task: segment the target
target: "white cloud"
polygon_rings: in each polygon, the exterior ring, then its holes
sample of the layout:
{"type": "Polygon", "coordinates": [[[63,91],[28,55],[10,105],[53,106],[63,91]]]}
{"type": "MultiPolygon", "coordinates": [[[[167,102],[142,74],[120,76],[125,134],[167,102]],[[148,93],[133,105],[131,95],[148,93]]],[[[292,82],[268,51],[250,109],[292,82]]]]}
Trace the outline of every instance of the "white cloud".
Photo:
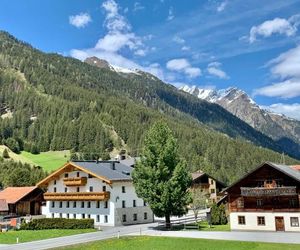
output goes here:
{"type": "Polygon", "coordinates": [[[220,3],[217,7],[217,12],[221,12],[224,11],[224,10],[226,7],[228,3],[227,1],[224,1],[220,3]]]}
{"type": "Polygon", "coordinates": [[[201,69],[196,67],[192,67],[188,60],[184,58],[180,58],[178,59],[173,59],[167,62],[166,66],[168,70],[174,71],[181,72],[185,73],[188,77],[193,78],[197,77],[201,75],[201,69]]]}
{"type": "Polygon", "coordinates": [[[291,98],[295,97],[300,96],[300,45],[295,48],[291,49],[287,52],[283,53],[276,58],[270,61],[266,66],[271,67],[270,71],[275,78],[279,78],[278,82],[272,84],[255,90],[253,95],[261,95],[270,97],[291,98]]]}
{"type": "Polygon", "coordinates": [[[168,13],[167,21],[168,20],[169,21],[173,20],[175,16],[174,13],[173,7],[170,7],[168,13]]]}
{"type": "Polygon", "coordinates": [[[185,42],[185,40],[179,36],[177,35],[175,35],[172,40],[176,43],[180,44],[184,44],[185,42]]]}
{"type": "Polygon", "coordinates": [[[184,46],[180,49],[183,51],[189,51],[191,48],[188,46],[184,46]]]}
{"type": "Polygon", "coordinates": [[[228,74],[227,76],[226,72],[221,69],[222,64],[219,62],[211,62],[213,63],[209,63],[207,67],[207,72],[211,75],[215,76],[221,79],[229,79],[228,74]]]}
{"type": "Polygon", "coordinates": [[[254,95],[259,95],[271,97],[289,98],[293,98],[299,96],[300,96],[300,80],[296,79],[289,79],[284,81],[276,83],[254,90],[254,95]]]}
{"type": "Polygon", "coordinates": [[[72,16],[69,16],[69,23],[74,26],[78,28],[83,28],[87,26],[92,20],[89,14],[87,13],[80,13],[80,14],[72,16]]]}
{"type": "Polygon", "coordinates": [[[250,31],[249,40],[250,44],[256,41],[258,36],[266,37],[270,37],[271,35],[276,34],[284,35],[288,37],[295,35],[297,31],[297,27],[300,23],[300,15],[294,15],[288,19],[280,18],[276,18],[272,20],[268,20],[257,26],[253,26],[250,31]]]}
{"type": "Polygon", "coordinates": [[[134,5],[133,10],[134,12],[145,9],[146,8],[142,5],[141,4],[140,2],[135,2],[134,5]]]}
{"type": "Polygon", "coordinates": [[[288,117],[294,118],[295,119],[300,120],[300,103],[287,104],[281,103],[277,103],[269,106],[260,106],[263,108],[272,112],[273,112],[286,115],[288,117]]]}
{"type": "Polygon", "coordinates": [[[104,24],[108,32],[102,37],[101,37],[93,48],[81,49],[83,50],[74,49],[70,51],[70,55],[78,59],[83,60],[87,57],[94,56],[105,59],[110,63],[117,66],[129,68],[135,68],[142,69],[144,68],[133,61],[124,57],[121,53],[124,49],[134,54],[134,55],[145,56],[148,51],[152,51],[152,49],[148,49],[148,47],[144,45],[143,41],[147,40],[152,38],[152,34],[144,37],[140,37],[130,30],[132,29],[130,24],[125,17],[119,14],[119,7],[114,0],[107,0],[102,4],[102,8],[105,10],[106,14],[104,24]]]}

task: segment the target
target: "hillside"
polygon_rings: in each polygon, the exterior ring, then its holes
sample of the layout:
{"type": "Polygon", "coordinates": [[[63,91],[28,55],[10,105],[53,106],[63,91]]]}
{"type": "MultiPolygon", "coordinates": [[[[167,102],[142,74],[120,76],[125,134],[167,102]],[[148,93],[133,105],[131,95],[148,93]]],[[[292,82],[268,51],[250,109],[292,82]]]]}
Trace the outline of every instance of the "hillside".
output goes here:
{"type": "MultiPolygon", "coordinates": [[[[16,152],[23,150],[28,151],[36,149],[42,151],[71,149],[78,152],[82,152],[85,159],[95,159],[115,149],[121,149],[125,143],[131,155],[138,155],[143,145],[143,139],[145,132],[153,122],[164,119],[174,131],[180,145],[180,155],[188,160],[191,171],[200,168],[227,182],[231,182],[263,161],[268,160],[280,162],[282,150],[298,158],[300,152],[293,152],[259,132],[218,105],[209,103],[182,92],[147,73],[138,71],[130,72],[125,72],[121,69],[99,68],[77,60],[54,54],[45,54],[16,39],[5,32],[0,32],[0,109],[10,113],[10,117],[1,117],[0,122],[0,141],[16,152]],[[280,152],[276,154],[273,150],[280,152]]],[[[292,158],[285,157],[286,163],[296,163],[292,158]]]]}

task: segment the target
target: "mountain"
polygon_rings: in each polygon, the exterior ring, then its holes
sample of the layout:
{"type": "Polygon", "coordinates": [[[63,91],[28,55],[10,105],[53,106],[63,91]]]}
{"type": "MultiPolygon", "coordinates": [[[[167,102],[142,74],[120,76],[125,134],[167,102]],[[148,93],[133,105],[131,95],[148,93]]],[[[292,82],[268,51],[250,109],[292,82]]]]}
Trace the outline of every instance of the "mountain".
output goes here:
{"type": "Polygon", "coordinates": [[[300,145],[300,121],[287,117],[281,114],[274,113],[262,108],[258,105],[243,91],[237,88],[231,87],[227,89],[216,90],[196,88],[196,86],[190,87],[186,85],[180,88],[182,90],[209,102],[218,104],[254,128],[269,136],[275,140],[289,143],[292,147],[298,148],[293,142],[300,145]]]}
{"type": "MultiPolygon", "coordinates": [[[[154,122],[164,120],[170,126],[178,140],[180,156],[187,160],[190,171],[201,169],[228,183],[233,181],[250,170],[255,166],[266,160],[282,162],[282,152],[299,159],[299,151],[294,151],[284,144],[276,142],[267,136],[256,130],[217,104],[211,103],[180,91],[175,87],[165,83],[149,73],[138,70],[125,69],[113,66],[103,60],[95,58],[87,59],[87,63],[71,58],[55,54],[46,54],[4,32],[0,32],[0,108],[1,112],[9,115],[1,115],[0,122],[0,142],[6,145],[15,152],[22,150],[35,152],[41,151],[71,149],[73,157],[76,152],[80,152],[80,157],[87,159],[96,159],[100,157],[107,157],[107,154],[123,149],[132,155],[139,155],[143,147],[143,140],[145,133],[154,122]]],[[[298,161],[286,155],[285,162],[293,165],[298,161]]]]}

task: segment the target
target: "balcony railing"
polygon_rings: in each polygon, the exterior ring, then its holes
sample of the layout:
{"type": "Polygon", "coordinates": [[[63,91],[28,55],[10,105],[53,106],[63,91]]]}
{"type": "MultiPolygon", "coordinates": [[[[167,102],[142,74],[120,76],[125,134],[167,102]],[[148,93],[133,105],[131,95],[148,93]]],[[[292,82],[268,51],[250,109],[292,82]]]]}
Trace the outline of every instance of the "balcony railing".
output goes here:
{"type": "Polygon", "coordinates": [[[45,200],[56,201],[105,201],[109,200],[110,196],[110,192],[81,192],[79,193],[75,192],[57,193],[47,192],[45,193],[44,194],[44,198],[45,200]]]}
{"type": "Polygon", "coordinates": [[[241,187],[241,195],[246,197],[250,197],[269,196],[292,196],[297,195],[296,187],[294,186],[288,186],[286,187],[275,187],[271,188],[261,187],[241,187]]]}
{"type": "Polygon", "coordinates": [[[82,186],[86,185],[87,181],[87,177],[75,177],[71,178],[64,178],[63,181],[66,186],[82,186]]]}

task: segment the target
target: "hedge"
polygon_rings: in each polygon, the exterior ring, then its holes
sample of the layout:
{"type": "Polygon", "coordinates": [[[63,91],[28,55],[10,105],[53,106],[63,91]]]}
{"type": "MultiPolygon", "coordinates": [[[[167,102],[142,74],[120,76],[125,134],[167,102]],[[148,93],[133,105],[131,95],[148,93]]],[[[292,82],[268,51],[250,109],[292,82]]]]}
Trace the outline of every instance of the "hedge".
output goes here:
{"type": "Polygon", "coordinates": [[[28,223],[22,223],[20,229],[23,230],[35,230],[54,229],[83,229],[94,228],[94,220],[92,219],[76,219],[56,218],[43,218],[41,219],[35,219],[31,221],[28,223]]]}

